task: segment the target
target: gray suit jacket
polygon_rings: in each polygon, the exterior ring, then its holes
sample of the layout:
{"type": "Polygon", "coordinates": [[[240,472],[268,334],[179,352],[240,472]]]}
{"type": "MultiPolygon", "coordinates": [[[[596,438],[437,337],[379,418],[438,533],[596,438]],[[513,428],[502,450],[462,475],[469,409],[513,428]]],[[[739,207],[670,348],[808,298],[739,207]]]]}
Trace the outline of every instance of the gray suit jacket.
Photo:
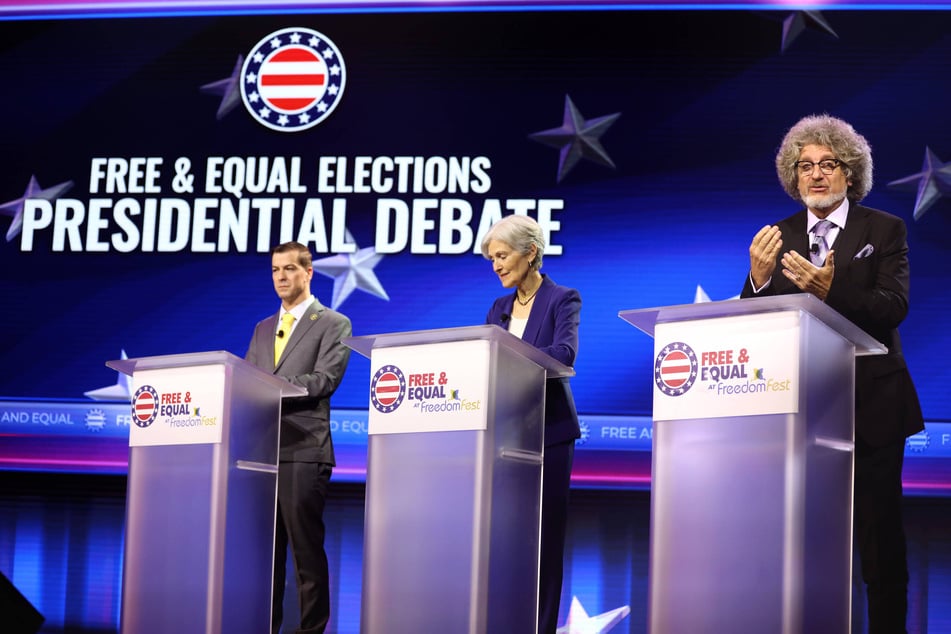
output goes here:
{"type": "Polygon", "coordinates": [[[340,342],[352,334],[351,322],[347,317],[322,305],[315,299],[293,331],[278,363],[274,363],[274,342],[278,321],[278,313],[268,317],[256,325],[245,359],[260,368],[307,389],[307,396],[283,398],[282,405],[280,440],[280,461],[285,462],[319,462],[335,465],[334,451],[330,432],[330,398],[341,382],[349,360],[350,349],[340,342]]]}

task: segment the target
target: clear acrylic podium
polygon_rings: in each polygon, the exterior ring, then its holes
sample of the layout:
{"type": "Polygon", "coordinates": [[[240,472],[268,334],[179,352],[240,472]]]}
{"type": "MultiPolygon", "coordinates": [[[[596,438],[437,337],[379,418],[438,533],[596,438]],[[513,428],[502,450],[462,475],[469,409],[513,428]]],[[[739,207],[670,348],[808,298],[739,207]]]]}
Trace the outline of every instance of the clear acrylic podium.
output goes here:
{"type": "Polygon", "coordinates": [[[270,631],[271,596],[281,396],[305,395],[306,391],[264,371],[227,352],[218,351],[111,361],[106,365],[132,377],[133,391],[121,615],[122,634],[219,633],[259,634],[270,631]]]}
{"type": "Polygon", "coordinates": [[[368,448],[361,629],[363,634],[536,632],[537,615],[541,484],[543,466],[545,381],[549,378],[572,376],[575,372],[499,327],[490,325],[348,338],[344,343],[371,360],[370,420],[368,448]]]}
{"type": "Polygon", "coordinates": [[[801,294],[624,311],[618,316],[655,338],[653,437],[648,621],[651,634],[755,633],[810,634],[815,632],[849,634],[851,618],[852,498],[854,459],[854,356],[886,353],[884,346],[812,295],[801,294]]]}

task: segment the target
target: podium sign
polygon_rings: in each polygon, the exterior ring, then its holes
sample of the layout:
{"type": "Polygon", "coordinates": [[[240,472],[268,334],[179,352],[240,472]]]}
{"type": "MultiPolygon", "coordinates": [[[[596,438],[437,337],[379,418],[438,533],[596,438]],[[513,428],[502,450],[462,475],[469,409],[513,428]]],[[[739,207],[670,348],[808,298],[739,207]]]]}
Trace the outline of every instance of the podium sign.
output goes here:
{"type": "Polygon", "coordinates": [[[380,348],[372,355],[368,434],[486,430],[486,413],[488,405],[488,374],[485,370],[488,366],[490,353],[489,342],[484,340],[472,340],[421,345],[380,348]]]}
{"type": "Polygon", "coordinates": [[[130,446],[142,446],[220,443],[222,438],[225,376],[224,365],[185,368],[146,370],[136,372],[133,378],[132,424],[130,428],[130,446]]]}
{"type": "Polygon", "coordinates": [[[774,313],[766,315],[728,317],[672,324],[658,324],[655,331],[655,346],[653,415],[655,420],[670,420],[798,412],[800,315],[796,313],[774,313]]]}

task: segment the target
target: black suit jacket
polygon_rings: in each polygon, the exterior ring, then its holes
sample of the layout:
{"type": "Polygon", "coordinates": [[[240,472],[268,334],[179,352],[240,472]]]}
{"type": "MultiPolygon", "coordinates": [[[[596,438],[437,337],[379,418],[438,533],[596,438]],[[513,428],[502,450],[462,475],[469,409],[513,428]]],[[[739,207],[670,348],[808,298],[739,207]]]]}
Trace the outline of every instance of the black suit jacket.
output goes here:
{"type": "MultiPolygon", "coordinates": [[[[901,219],[888,213],[852,203],[844,226],[831,247],[834,251],[835,275],[825,303],[888,347],[888,354],[856,357],[856,402],[855,417],[856,435],[874,447],[900,441],[924,428],[919,400],[902,353],[898,327],[908,313],[909,277],[907,230],[901,219]]],[[[808,254],[807,213],[803,210],[777,223],[782,234],[783,248],[780,255],[792,249],[803,255],[808,254]]],[[[802,292],[781,273],[783,266],[778,262],[770,283],[759,295],[789,294],[802,292]]],[[[755,296],[748,274],[741,297],[755,296]]]]}
{"type": "Polygon", "coordinates": [[[349,360],[350,349],[340,342],[352,334],[351,321],[345,316],[322,305],[315,299],[293,331],[278,363],[274,364],[274,341],[280,314],[275,314],[263,320],[256,325],[245,359],[263,370],[269,371],[307,389],[307,396],[282,398],[280,441],[280,461],[285,462],[319,462],[335,465],[334,451],[330,431],[330,398],[341,382],[349,360]]]}

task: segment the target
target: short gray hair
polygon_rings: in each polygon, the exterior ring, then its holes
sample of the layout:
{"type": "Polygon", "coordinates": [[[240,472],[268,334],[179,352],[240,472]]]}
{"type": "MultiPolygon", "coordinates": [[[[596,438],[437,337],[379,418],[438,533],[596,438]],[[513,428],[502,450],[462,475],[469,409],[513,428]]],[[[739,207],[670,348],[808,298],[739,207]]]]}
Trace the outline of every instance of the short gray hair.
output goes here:
{"type": "Polygon", "coordinates": [[[776,157],[777,175],[786,193],[796,201],[802,202],[799,190],[799,174],[796,164],[804,146],[812,144],[828,147],[841,162],[844,173],[851,182],[846,194],[850,201],[860,202],[872,188],[873,180],[873,164],[870,145],[849,123],[826,114],[805,116],[788,131],[781,144],[776,157]]]}
{"type": "Polygon", "coordinates": [[[490,241],[497,240],[507,244],[522,255],[528,255],[533,244],[537,247],[536,256],[530,264],[531,268],[536,271],[541,268],[545,244],[545,239],[540,226],[535,220],[529,217],[520,215],[511,215],[503,218],[492,226],[481,241],[481,250],[484,257],[491,260],[488,249],[490,241]]]}

